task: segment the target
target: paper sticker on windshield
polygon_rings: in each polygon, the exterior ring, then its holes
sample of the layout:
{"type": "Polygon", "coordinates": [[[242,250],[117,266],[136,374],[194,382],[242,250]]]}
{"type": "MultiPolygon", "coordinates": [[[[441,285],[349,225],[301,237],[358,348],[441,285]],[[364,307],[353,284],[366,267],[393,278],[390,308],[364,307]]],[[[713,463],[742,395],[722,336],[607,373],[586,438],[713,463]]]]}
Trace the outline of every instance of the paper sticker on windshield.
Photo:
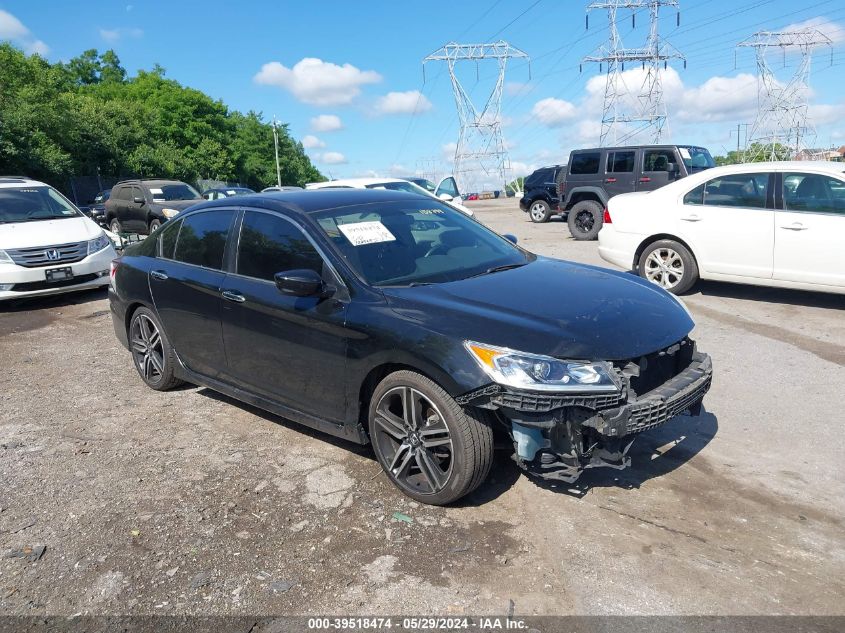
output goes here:
{"type": "Polygon", "coordinates": [[[692,158],[688,149],[683,147],[678,147],[679,151],[682,158],[688,160],[692,158]]]}
{"type": "Polygon", "coordinates": [[[363,222],[337,225],[339,229],[354,246],[358,246],[385,242],[396,241],[394,235],[379,221],[368,221],[363,222]]]}
{"type": "Polygon", "coordinates": [[[163,190],[160,188],[150,188],[150,190],[151,194],[156,195],[163,195],[163,190]]]}

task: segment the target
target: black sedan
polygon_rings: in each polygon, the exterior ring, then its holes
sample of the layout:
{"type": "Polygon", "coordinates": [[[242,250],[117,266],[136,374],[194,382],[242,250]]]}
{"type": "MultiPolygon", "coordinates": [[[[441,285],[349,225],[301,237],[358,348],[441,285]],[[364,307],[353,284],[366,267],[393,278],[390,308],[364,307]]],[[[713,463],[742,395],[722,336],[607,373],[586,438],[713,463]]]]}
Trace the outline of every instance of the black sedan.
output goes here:
{"type": "Polygon", "coordinates": [[[203,203],[176,217],[114,262],[109,297],[116,336],[129,349],[140,376],[152,389],[167,390],[185,381],[210,388],[314,428],[363,444],[369,442],[386,474],[406,494],[425,503],[447,504],[482,484],[492,464],[494,431],[510,435],[519,465],[536,476],[572,482],[586,466],[627,466],[627,450],[636,435],[685,412],[697,414],[712,377],[710,359],[687,337],[694,323],[677,298],[636,276],[535,256],[448,206],[424,196],[386,190],[335,190],[249,196],[203,203]]]}

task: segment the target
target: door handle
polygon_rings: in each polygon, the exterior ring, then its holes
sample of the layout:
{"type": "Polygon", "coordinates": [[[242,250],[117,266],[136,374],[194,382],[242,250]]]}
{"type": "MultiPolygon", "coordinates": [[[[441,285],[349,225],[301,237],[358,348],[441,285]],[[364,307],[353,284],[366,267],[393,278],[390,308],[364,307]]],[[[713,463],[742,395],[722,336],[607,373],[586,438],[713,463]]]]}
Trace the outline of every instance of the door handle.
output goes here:
{"type": "Polygon", "coordinates": [[[681,220],[691,222],[697,222],[703,220],[700,216],[693,214],[680,218],[681,220]]]}
{"type": "Polygon", "coordinates": [[[614,178],[606,178],[605,181],[605,183],[616,183],[618,179],[614,178]]]}
{"type": "Polygon", "coordinates": [[[781,226],[781,228],[794,231],[801,231],[806,230],[810,227],[805,227],[804,225],[799,222],[796,222],[791,225],[787,226],[781,226]]]}
{"type": "Polygon", "coordinates": [[[641,177],[640,179],[639,177],[639,182],[644,183],[652,182],[650,177],[641,177]]]}
{"type": "Polygon", "coordinates": [[[243,303],[246,300],[244,296],[236,291],[227,290],[222,292],[223,298],[227,300],[239,303],[243,303]]]}
{"type": "Polygon", "coordinates": [[[155,279],[160,280],[166,280],[168,279],[168,275],[164,272],[160,270],[154,270],[150,272],[150,276],[155,279]]]}

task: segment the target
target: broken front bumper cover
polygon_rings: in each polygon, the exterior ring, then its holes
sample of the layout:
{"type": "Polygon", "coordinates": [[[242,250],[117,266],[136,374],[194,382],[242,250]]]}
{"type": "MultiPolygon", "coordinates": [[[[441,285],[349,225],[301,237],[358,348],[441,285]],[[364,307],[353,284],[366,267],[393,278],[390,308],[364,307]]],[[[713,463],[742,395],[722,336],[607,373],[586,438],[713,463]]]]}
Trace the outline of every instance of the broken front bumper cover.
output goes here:
{"type": "Polygon", "coordinates": [[[694,351],[689,365],[679,373],[647,393],[636,396],[627,384],[621,393],[608,395],[567,395],[524,393],[494,385],[465,395],[462,403],[497,409],[509,420],[516,449],[516,461],[524,469],[543,478],[570,482],[575,481],[584,469],[601,466],[623,469],[631,464],[627,452],[638,433],[655,428],[684,413],[699,415],[703,397],[711,387],[712,365],[709,355],[694,351]]]}

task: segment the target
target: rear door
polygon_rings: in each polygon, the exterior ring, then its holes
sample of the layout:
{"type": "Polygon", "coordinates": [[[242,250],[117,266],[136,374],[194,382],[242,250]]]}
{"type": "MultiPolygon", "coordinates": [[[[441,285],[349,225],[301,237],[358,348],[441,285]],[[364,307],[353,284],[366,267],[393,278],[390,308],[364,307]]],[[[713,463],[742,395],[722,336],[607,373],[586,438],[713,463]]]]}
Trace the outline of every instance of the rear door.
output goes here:
{"type": "Polygon", "coordinates": [[[225,362],[220,315],[222,306],[221,287],[225,275],[223,271],[227,244],[236,212],[232,209],[215,209],[191,214],[168,225],[160,240],[160,256],[150,273],[150,288],[154,303],[171,343],[187,367],[193,371],[214,378],[219,377],[225,368],[225,362]]]}
{"type": "Polygon", "coordinates": [[[774,241],[774,174],[757,172],[726,175],[712,179],[688,192],[684,197],[676,223],[676,232],[692,246],[700,268],[708,272],[768,279],[772,277],[774,241]]]}
{"type": "Polygon", "coordinates": [[[774,261],[774,278],[780,280],[845,287],[845,181],[828,175],[793,172],[778,174],[780,182],[779,210],[776,211],[774,261]]]}
{"type": "Polygon", "coordinates": [[[344,326],[346,305],[342,282],[300,226],[285,216],[269,211],[245,210],[241,224],[234,272],[225,278],[223,289],[225,299],[222,311],[223,334],[228,361],[227,372],[231,380],[243,388],[304,412],[329,420],[343,420],[346,386],[346,330],[344,326]],[[340,289],[329,298],[284,295],[274,284],[275,273],[297,269],[311,269],[321,275],[326,282],[340,289]]]}
{"type": "Polygon", "coordinates": [[[674,148],[665,148],[661,149],[641,149],[642,157],[640,165],[640,172],[637,182],[637,191],[649,191],[657,189],[676,180],[677,175],[681,173],[681,161],[674,148]],[[674,171],[670,171],[670,165],[674,165],[674,171]]]}
{"type": "Polygon", "coordinates": [[[606,156],[604,183],[604,188],[609,198],[622,193],[629,193],[635,191],[636,187],[635,182],[636,178],[635,169],[636,149],[622,150],[607,151],[606,156]]]}
{"type": "Polygon", "coordinates": [[[122,185],[114,188],[112,195],[109,202],[109,210],[120,223],[123,230],[131,230],[131,226],[126,225],[127,220],[128,202],[131,196],[132,187],[129,185],[122,185]]]}
{"type": "Polygon", "coordinates": [[[596,151],[578,151],[571,154],[567,175],[565,181],[566,195],[575,189],[582,187],[603,188],[602,159],[602,151],[598,150],[596,151]]]}

